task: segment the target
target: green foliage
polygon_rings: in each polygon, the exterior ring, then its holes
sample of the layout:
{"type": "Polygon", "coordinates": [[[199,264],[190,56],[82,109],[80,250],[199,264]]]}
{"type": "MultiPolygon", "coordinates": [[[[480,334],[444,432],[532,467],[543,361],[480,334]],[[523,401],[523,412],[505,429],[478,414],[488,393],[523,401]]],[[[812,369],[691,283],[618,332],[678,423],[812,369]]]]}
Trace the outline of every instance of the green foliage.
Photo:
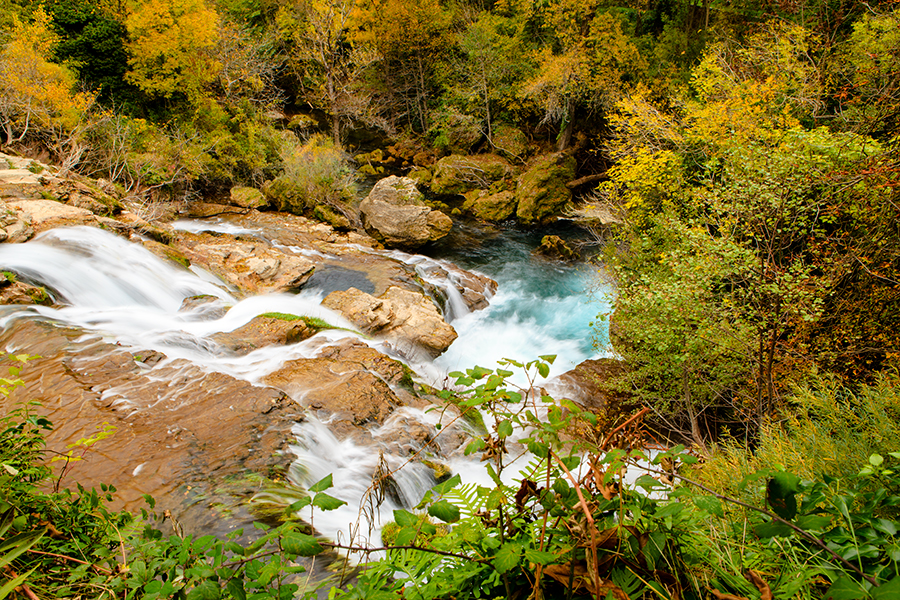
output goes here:
{"type": "Polygon", "coordinates": [[[347,157],[332,140],[323,136],[314,136],[302,144],[297,144],[292,140],[286,141],[282,148],[283,174],[265,185],[263,191],[279,209],[298,214],[311,214],[317,204],[325,204],[341,212],[346,216],[356,219],[350,208],[350,204],[355,197],[355,177],[349,166],[347,157]]]}

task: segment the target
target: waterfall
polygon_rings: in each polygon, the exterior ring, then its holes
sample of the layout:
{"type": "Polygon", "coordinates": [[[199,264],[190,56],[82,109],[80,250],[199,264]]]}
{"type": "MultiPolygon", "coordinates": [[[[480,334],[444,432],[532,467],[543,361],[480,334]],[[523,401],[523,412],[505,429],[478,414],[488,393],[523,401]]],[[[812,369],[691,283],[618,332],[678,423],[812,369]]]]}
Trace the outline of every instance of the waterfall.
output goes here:
{"type": "MultiPolygon", "coordinates": [[[[48,287],[60,306],[4,307],[0,314],[0,330],[18,319],[46,319],[85,330],[90,335],[132,352],[151,350],[166,355],[157,365],[145,366],[151,381],[155,370],[165,367],[191,378],[196,371],[223,373],[255,385],[290,360],[317,357],[324,349],[349,336],[379,349],[378,341],[360,337],[342,316],[321,306],[322,291],[254,296],[239,301],[216,276],[196,268],[190,270],[160,258],[141,246],[97,228],[74,227],[51,230],[24,244],[0,244],[0,269],[16,272],[23,280],[48,287]],[[239,328],[266,311],[318,317],[344,330],[326,330],[304,341],[284,346],[265,346],[240,356],[225,352],[213,336],[239,328]],[[200,295],[213,297],[207,304],[183,309],[184,299],[200,295]]],[[[434,363],[411,365],[422,380],[440,387],[448,371],[478,365],[493,368],[501,357],[529,361],[541,354],[558,354],[552,375],[558,375],[584,359],[602,354],[590,345],[590,322],[602,306],[584,302],[593,278],[592,271],[531,256],[528,243],[514,238],[485,253],[487,244],[475,249],[468,266],[499,280],[500,286],[487,309],[470,312],[463,298],[465,282],[457,277],[456,257],[428,257],[401,252],[364,249],[410,266],[422,281],[441,292],[445,318],[455,326],[460,338],[434,363]]],[[[296,485],[309,486],[331,472],[336,483],[332,494],[349,502],[343,510],[312,515],[316,528],[326,536],[346,541],[376,471],[383,467],[392,472],[392,490],[381,509],[385,515],[395,508],[412,508],[435,481],[435,472],[420,460],[409,462],[409,448],[394,439],[398,431],[406,435],[413,429],[448,432],[450,413],[407,407],[397,409],[382,425],[357,438],[338,438],[328,425],[311,415],[294,427],[292,449],[297,456],[289,476],[296,485]]],[[[463,475],[466,481],[481,482],[484,474],[480,467],[438,437],[435,444],[443,454],[433,458],[463,475]]],[[[227,235],[263,235],[260,231],[219,221],[180,221],[175,226],[189,232],[215,231],[227,235]]],[[[103,398],[116,406],[128,405],[127,388],[111,386],[103,398]]],[[[373,543],[378,542],[379,516],[371,533],[355,530],[373,543]]],[[[305,253],[310,250],[285,246],[290,252],[305,253]]],[[[176,387],[165,393],[180,393],[176,387]]]]}

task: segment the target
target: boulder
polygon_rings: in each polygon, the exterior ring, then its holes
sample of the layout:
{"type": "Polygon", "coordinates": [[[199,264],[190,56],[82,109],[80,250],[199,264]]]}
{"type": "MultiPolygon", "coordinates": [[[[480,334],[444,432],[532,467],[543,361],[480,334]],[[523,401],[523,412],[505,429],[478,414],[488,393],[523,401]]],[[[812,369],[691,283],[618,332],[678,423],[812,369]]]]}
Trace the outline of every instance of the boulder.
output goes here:
{"type": "Polygon", "coordinates": [[[318,329],[309,325],[305,320],[298,318],[293,318],[289,315],[259,315],[244,325],[230,332],[221,332],[209,336],[212,340],[234,354],[241,355],[247,354],[259,348],[272,345],[289,345],[305,340],[317,333],[318,329]]]}
{"type": "Polygon", "coordinates": [[[487,221],[498,222],[508,219],[515,214],[516,204],[516,198],[514,192],[504,191],[492,194],[481,190],[475,190],[466,194],[466,200],[463,205],[463,209],[477,218],[487,221]]]}
{"type": "Polygon", "coordinates": [[[526,225],[540,222],[560,213],[571,200],[572,195],[566,184],[574,178],[576,164],[574,158],[564,152],[540,157],[531,164],[527,171],[520,176],[517,183],[516,194],[518,205],[516,214],[519,220],[526,225]]]}
{"type": "Polygon", "coordinates": [[[538,253],[552,258],[569,261],[579,259],[578,253],[570,248],[559,236],[553,235],[547,235],[542,238],[541,243],[537,250],[538,253]]]}
{"type": "Polygon", "coordinates": [[[388,247],[415,248],[444,237],[452,227],[452,220],[442,213],[433,210],[425,204],[423,195],[418,190],[413,179],[391,176],[378,181],[367,197],[361,202],[359,209],[364,227],[370,235],[388,247]]]}
{"type": "Polygon", "coordinates": [[[349,231],[354,228],[347,216],[331,207],[323,204],[318,204],[313,211],[313,216],[323,222],[328,224],[336,231],[349,231]]]}
{"type": "Polygon", "coordinates": [[[40,199],[33,199],[29,200],[15,200],[7,202],[7,207],[14,209],[22,215],[19,219],[30,223],[36,234],[60,226],[87,225],[97,225],[97,219],[90,210],[70,206],[57,201],[40,199]]]}
{"type": "Polygon", "coordinates": [[[528,151],[528,139],[523,131],[511,125],[505,123],[501,123],[494,126],[492,139],[495,150],[501,155],[511,160],[518,161],[523,161],[528,151]]]}
{"type": "Polygon", "coordinates": [[[263,209],[267,207],[270,202],[260,190],[251,187],[235,186],[230,191],[230,204],[238,207],[250,209],[263,209]]]}
{"type": "Polygon", "coordinates": [[[263,384],[282,390],[309,410],[327,412],[332,424],[343,422],[351,427],[338,427],[339,433],[353,433],[354,427],[380,425],[394,409],[405,402],[391,387],[390,382],[399,382],[406,372],[402,364],[379,353],[357,340],[348,340],[338,345],[326,347],[319,356],[309,359],[297,359],[288,361],[279,369],[263,378],[263,384]]]}
{"type": "Polygon", "coordinates": [[[493,183],[512,176],[513,171],[511,165],[503,158],[497,155],[489,154],[471,156],[453,155],[442,158],[435,165],[432,171],[433,175],[430,187],[432,192],[439,195],[458,195],[474,189],[487,189],[493,183]]]}
{"type": "Polygon", "coordinates": [[[354,288],[332,292],[323,300],[322,305],[339,312],[365,333],[383,337],[408,355],[413,354],[417,348],[421,348],[433,358],[445,351],[457,337],[455,330],[444,320],[434,303],[423,294],[392,286],[378,298],[354,288]]]}
{"type": "Polygon", "coordinates": [[[0,304],[5,305],[11,304],[24,305],[32,305],[36,304],[48,306],[53,305],[53,300],[45,288],[31,285],[17,280],[13,277],[8,276],[4,273],[0,273],[0,304]]]}
{"type": "Polygon", "coordinates": [[[31,222],[31,217],[23,213],[0,205],[0,242],[17,243],[21,243],[26,241],[33,237],[35,232],[31,222]]]}
{"type": "Polygon", "coordinates": [[[316,265],[307,258],[276,248],[261,240],[247,240],[207,234],[192,234],[182,231],[173,245],[192,263],[203,267],[242,290],[255,294],[297,291],[312,275],[316,265]]]}
{"type": "Polygon", "coordinates": [[[436,146],[452,153],[467,154],[484,136],[478,119],[472,115],[464,114],[452,108],[440,111],[433,115],[432,119],[435,123],[434,129],[438,130],[438,135],[435,141],[436,146]]]}

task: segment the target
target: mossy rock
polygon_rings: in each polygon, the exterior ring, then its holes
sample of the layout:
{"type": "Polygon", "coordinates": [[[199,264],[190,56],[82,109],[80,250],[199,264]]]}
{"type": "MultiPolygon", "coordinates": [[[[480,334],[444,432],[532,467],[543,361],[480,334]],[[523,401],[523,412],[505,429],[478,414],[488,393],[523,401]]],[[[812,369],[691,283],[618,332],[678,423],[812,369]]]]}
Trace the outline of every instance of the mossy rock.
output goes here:
{"type": "Polygon", "coordinates": [[[495,125],[493,132],[493,145],[496,152],[503,156],[512,160],[523,161],[528,152],[528,139],[523,131],[509,124],[502,123],[495,125]]]}
{"type": "Polygon", "coordinates": [[[433,193],[440,195],[459,195],[475,189],[486,189],[496,182],[512,176],[513,171],[511,166],[506,159],[494,154],[467,156],[453,155],[442,158],[435,165],[430,186],[433,193]]]}
{"type": "Polygon", "coordinates": [[[425,186],[429,185],[432,179],[432,174],[431,170],[424,168],[415,168],[408,173],[407,177],[414,180],[417,184],[425,186]]]}
{"type": "Polygon", "coordinates": [[[515,194],[518,204],[516,215],[523,224],[532,224],[541,222],[561,213],[564,207],[571,201],[572,195],[566,184],[574,178],[576,163],[573,157],[563,152],[539,157],[529,166],[528,170],[519,177],[515,194]]]}
{"type": "Polygon", "coordinates": [[[434,145],[452,153],[464,154],[469,152],[484,137],[481,129],[479,120],[473,116],[462,113],[450,107],[431,116],[435,126],[431,129],[436,135],[434,145]]]}
{"type": "Polygon", "coordinates": [[[514,193],[509,191],[502,191],[493,194],[480,190],[476,190],[465,194],[466,200],[463,205],[463,210],[481,220],[496,222],[507,220],[515,214],[516,206],[516,198],[514,193]]]}
{"type": "Polygon", "coordinates": [[[320,221],[328,224],[338,231],[352,231],[353,227],[349,219],[343,214],[326,205],[321,204],[316,206],[313,212],[313,216],[320,221]]]}
{"type": "Polygon", "coordinates": [[[280,211],[290,212],[299,215],[303,215],[309,212],[313,207],[309,202],[302,190],[285,175],[281,175],[273,180],[265,183],[262,188],[263,193],[271,205],[280,211]]]}
{"type": "Polygon", "coordinates": [[[235,206],[252,209],[262,209],[268,207],[269,201],[266,197],[260,190],[251,187],[235,186],[230,191],[230,203],[235,206]]]}

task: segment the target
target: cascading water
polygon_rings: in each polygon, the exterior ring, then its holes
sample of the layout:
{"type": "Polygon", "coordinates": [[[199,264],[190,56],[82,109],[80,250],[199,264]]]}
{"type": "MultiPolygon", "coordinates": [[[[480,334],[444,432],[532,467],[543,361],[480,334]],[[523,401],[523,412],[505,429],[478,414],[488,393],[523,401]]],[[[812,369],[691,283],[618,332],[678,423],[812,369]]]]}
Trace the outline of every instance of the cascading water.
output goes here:
{"type": "MultiPolygon", "coordinates": [[[[293,358],[312,358],[340,338],[357,337],[350,322],[320,305],[322,291],[256,296],[239,301],[213,275],[196,269],[189,271],[160,259],[142,247],[98,229],[77,227],[52,230],[25,244],[0,245],[0,267],[50,289],[62,307],[4,307],[0,313],[0,331],[18,319],[41,318],[80,328],[90,335],[134,351],[154,350],[166,357],[149,371],[183,361],[207,372],[219,372],[255,384],[293,358]],[[302,342],[285,346],[266,346],[240,356],[224,351],[211,336],[234,330],[267,311],[319,317],[346,330],[328,330],[302,342]],[[182,308],[185,297],[208,295],[215,299],[194,308],[182,308]]],[[[474,244],[458,244],[451,261],[493,276],[501,286],[487,309],[470,314],[445,261],[451,254],[439,251],[438,259],[397,252],[374,251],[413,267],[421,279],[442,292],[445,313],[460,337],[433,365],[413,365],[428,383],[439,384],[446,371],[476,366],[494,367],[497,360],[506,357],[527,362],[540,354],[558,354],[555,375],[598,353],[591,344],[590,322],[603,306],[585,301],[594,279],[591,269],[568,266],[532,256],[533,241],[520,232],[509,231],[474,244]]],[[[330,472],[334,475],[334,495],[348,502],[346,509],[314,516],[317,529],[328,537],[346,539],[349,524],[359,521],[360,504],[378,465],[397,471],[393,478],[396,489],[381,510],[413,505],[434,481],[433,471],[421,462],[408,463],[409,449],[390,441],[396,431],[423,427],[433,431],[443,412],[401,408],[369,436],[375,446],[362,446],[356,439],[338,439],[327,425],[311,415],[295,427],[294,451],[298,457],[291,475],[296,483],[308,486],[330,472]]],[[[180,229],[256,236],[257,231],[229,223],[179,222],[180,229]]],[[[481,479],[481,470],[459,455],[443,459],[471,481],[481,479]]],[[[105,393],[116,397],[114,403],[128,402],[127,395],[113,387],[105,393]]],[[[364,341],[384,351],[375,340],[364,341]]]]}
{"type": "Polygon", "coordinates": [[[482,311],[466,314],[452,322],[460,337],[435,363],[445,370],[460,370],[477,365],[494,369],[498,360],[507,358],[526,363],[541,355],[557,355],[552,374],[558,375],[573,368],[585,359],[608,355],[608,334],[605,329],[592,326],[598,314],[607,310],[609,289],[598,284],[596,269],[587,263],[568,264],[538,256],[533,251],[540,241],[538,234],[513,228],[494,230],[457,224],[453,234],[435,252],[436,256],[447,259],[464,268],[482,272],[496,280],[500,286],[490,305],[482,311]]]}

